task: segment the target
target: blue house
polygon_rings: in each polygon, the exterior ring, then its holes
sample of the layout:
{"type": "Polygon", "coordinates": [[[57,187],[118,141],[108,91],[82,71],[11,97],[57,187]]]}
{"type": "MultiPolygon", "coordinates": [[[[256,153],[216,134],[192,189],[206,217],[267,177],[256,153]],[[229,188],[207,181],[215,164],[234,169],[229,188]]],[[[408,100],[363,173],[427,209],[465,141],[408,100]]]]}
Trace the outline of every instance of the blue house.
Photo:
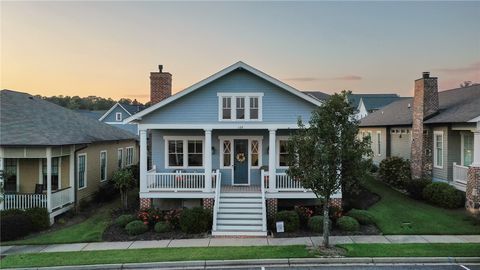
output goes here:
{"type": "MultiPolygon", "coordinates": [[[[127,118],[125,122],[138,124],[140,139],[140,192],[141,208],[149,207],[153,204],[157,207],[187,206],[202,205],[213,210],[213,235],[267,235],[266,223],[267,215],[272,217],[283,202],[295,200],[310,200],[316,198],[312,192],[303,188],[300,182],[289,178],[285,172],[287,168],[286,160],[287,150],[286,144],[289,134],[298,127],[297,122],[300,117],[305,123],[309,120],[311,112],[323,102],[313,95],[302,92],[242,62],[238,62],[134,115],[127,118]],[[151,151],[152,167],[147,169],[147,134],[151,134],[151,151]]],[[[341,191],[334,195],[333,203],[341,203],[341,191]]]]}
{"type": "Polygon", "coordinates": [[[137,124],[133,123],[124,123],[123,121],[127,118],[139,112],[145,108],[141,105],[134,105],[122,103],[117,103],[114,105],[99,118],[97,119],[104,123],[109,124],[122,129],[138,135],[138,131],[137,124]]]}

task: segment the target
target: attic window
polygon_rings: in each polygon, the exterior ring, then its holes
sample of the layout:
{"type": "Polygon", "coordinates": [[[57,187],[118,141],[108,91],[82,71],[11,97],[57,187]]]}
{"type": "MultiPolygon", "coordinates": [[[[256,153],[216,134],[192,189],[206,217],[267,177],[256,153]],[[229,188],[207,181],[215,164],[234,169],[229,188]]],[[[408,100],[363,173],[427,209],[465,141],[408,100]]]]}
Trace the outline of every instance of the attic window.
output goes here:
{"type": "Polygon", "coordinates": [[[218,110],[219,116],[219,121],[262,121],[262,101],[263,93],[218,93],[219,101],[219,106],[218,110]]]}
{"type": "Polygon", "coordinates": [[[116,121],[122,121],[122,113],[121,112],[117,112],[116,115],[116,121]]]}

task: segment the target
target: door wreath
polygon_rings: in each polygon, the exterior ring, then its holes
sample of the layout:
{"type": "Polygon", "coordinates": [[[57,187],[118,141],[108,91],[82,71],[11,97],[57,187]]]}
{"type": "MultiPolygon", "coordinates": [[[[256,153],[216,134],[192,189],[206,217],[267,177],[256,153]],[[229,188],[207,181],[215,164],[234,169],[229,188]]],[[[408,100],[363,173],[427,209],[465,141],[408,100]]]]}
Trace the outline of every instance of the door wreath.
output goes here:
{"type": "Polygon", "coordinates": [[[241,163],[243,163],[245,160],[245,154],[243,153],[238,153],[236,156],[236,160],[241,163]]]}

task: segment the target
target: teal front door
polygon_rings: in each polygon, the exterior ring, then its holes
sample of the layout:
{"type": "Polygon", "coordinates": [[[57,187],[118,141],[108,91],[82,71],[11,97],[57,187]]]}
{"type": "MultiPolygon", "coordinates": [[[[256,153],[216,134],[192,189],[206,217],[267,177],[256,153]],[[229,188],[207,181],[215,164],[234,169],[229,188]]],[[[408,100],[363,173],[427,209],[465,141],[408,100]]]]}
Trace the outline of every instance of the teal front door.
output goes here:
{"type": "Polygon", "coordinates": [[[239,140],[234,140],[234,161],[233,185],[248,185],[249,183],[248,148],[248,140],[241,139],[239,140]]]}

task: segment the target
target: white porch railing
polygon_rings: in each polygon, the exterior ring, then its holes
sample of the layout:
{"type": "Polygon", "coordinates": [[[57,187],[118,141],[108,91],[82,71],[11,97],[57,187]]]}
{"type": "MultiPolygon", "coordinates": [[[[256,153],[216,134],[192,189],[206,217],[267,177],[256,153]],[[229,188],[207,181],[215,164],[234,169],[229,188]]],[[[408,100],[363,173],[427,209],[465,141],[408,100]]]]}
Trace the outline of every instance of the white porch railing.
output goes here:
{"type": "Polygon", "coordinates": [[[465,185],[467,184],[467,181],[468,167],[464,166],[458,165],[455,163],[453,163],[453,181],[458,184],[465,185]]]}
{"type": "Polygon", "coordinates": [[[213,221],[213,226],[212,231],[216,231],[217,227],[217,217],[219,209],[220,200],[221,184],[221,175],[218,169],[213,176],[215,179],[215,196],[214,200],[213,221]]]}
{"type": "Polygon", "coordinates": [[[261,185],[262,203],[262,231],[266,232],[267,230],[266,225],[267,227],[266,212],[266,207],[265,188],[265,183],[264,178],[265,180],[265,174],[264,170],[261,170],[261,185]]]}
{"type": "MultiPolygon", "coordinates": [[[[205,189],[205,173],[187,173],[183,172],[173,173],[155,173],[147,172],[147,191],[175,191],[173,192],[181,191],[201,191],[205,189]]],[[[220,178],[220,173],[217,169],[217,171],[212,173],[212,187],[216,187],[217,180],[220,178]]]]}
{"type": "Polygon", "coordinates": [[[4,194],[3,208],[4,210],[13,209],[25,209],[38,207],[43,208],[47,208],[47,194],[4,194]]]}
{"type": "MultiPolygon", "coordinates": [[[[300,181],[292,179],[292,178],[285,173],[284,172],[282,173],[276,173],[276,177],[275,182],[276,187],[275,189],[279,191],[302,191],[304,192],[309,191],[303,187],[300,181]]],[[[268,172],[266,172],[262,171],[262,175],[263,183],[266,189],[270,189],[269,180],[269,176],[268,172]]]]}
{"type": "Polygon", "coordinates": [[[71,195],[71,188],[73,187],[69,187],[57,191],[53,191],[51,195],[51,206],[53,210],[57,208],[60,208],[64,206],[73,202],[73,199],[71,195]]]}

